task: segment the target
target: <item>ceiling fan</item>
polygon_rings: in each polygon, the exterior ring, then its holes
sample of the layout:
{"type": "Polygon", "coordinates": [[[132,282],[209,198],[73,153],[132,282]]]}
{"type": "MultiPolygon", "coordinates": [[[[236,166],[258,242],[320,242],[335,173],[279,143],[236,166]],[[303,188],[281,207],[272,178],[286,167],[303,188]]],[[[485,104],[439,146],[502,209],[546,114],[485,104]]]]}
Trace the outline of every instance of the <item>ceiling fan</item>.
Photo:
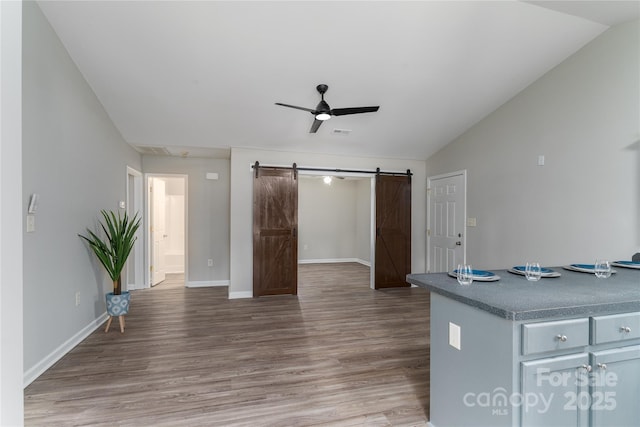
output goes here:
{"type": "Polygon", "coordinates": [[[319,84],[316,88],[321,96],[321,100],[315,109],[306,108],[282,103],[274,103],[277,105],[301,110],[309,112],[314,116],[314,121],[310,129],[309,133],[316,133],[323,121],[327,120],[333,116],[338,116],[363,113],[374,112],[378,111],[379,106],[362,107],[340,108],[331,109],[330,107],[324,99],[324,95],[328,89],[328,85],[324,84],[319,84]]]}

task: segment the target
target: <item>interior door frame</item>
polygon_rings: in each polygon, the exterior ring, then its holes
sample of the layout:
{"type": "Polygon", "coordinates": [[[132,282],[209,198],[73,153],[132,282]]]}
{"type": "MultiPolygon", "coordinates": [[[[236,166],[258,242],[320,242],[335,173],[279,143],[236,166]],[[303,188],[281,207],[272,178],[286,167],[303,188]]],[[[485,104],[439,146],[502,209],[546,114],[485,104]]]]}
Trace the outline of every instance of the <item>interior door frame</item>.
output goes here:
{"type": "Polygon", "coordinates": [[[375,245],[376,223],[375,225],[376,216],[375,201],[376,203],[375,192],[375,181],[376,175],[369,173],[343,172],[311,171],[303,170],[299,170],[298,175],[315,176],[323,176],[330,175],[334,177],[350,177],[366,179],[370,180],[370,232],[369,236],[370,254],[370,277],[369,284],[371,289],[375,289],[375,245]]]}
{"type": "Polygon", "coordinates": [[[144,184],[145,204],[146,208],[145,223],[145,253],[146,251],[144,274],[144,288],[151,288],[152,279],[151,268],[153,257],[153,242],[151,241],[152,235],[150,231],[151,221],[151,198],[149,192],[150,178],[184,178],[184,267],[185,265],[184,277],[185,287],[189,283],[188,280],[188,248],[189,238],[188,232],[189,228],[188,213],[188,174],[156,173],[146,173],[144,176],[145,180],[144,184]]]}
{"type": "Polygon", "coordinates": [[[427,207],[426,246],[426,272],[429,273],[431,269],[430,261],[431,249],[430,245],[431,241],[430,231],[431,229],[431,182],[435,180],[453,177],[454,176],[462,175],[464,184],[463,199],[463,218],[464,216],[462,237],[463,241],[463,255],[464,263],[468,262],[467,261],[467,186],[467,169],[455,171],[427,177],[427,207]]]}
{"type": "MultiPolygon", "coordinates": [[[[139,217],[143,222],[145,217],[143,183],[143,173],[127,165],[126,169],[127,173],[126,188],[126,200],[125,205],[127,213],[131,219],[135,213],[139,213],[139,217]]],[[[139,227],[136,233],[137,241],[133,249],[133,257],[134,261],[132,266],[127,266],[127,277],[126,284],[127,290],[143,289],[145,284],[144,275],[144,233],[144,227],[139,227]],[[133,276],[133,283],[131,283],[131,276],[133,276]]]]}

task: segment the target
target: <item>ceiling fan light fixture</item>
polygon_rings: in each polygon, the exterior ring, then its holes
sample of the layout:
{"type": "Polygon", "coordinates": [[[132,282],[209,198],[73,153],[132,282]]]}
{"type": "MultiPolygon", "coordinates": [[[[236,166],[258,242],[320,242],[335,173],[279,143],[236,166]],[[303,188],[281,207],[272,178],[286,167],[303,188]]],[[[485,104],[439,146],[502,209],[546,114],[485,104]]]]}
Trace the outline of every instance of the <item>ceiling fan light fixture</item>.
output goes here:
{"type": "Polygon", "coordinates": [[[322,112],[315,115],[315,119],[322,121],[323,121],[327,120],[331,118],[331,116],[330,114],[325,112],[322,112]]]}

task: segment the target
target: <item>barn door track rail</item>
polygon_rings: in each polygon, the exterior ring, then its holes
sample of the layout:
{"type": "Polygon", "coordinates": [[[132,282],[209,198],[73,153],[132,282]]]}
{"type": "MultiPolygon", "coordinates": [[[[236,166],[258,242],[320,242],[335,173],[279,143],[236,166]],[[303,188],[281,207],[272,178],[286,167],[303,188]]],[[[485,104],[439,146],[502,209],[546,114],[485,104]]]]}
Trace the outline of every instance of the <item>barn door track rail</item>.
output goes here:
{"type": "MultiPolygon", "coordinates": [[[[406,172],[382,171],[379,167],[374,170],[341,169],[337,168],[324,168],[302,167],[298,167],[296,163],[293,163],[292,168],[297,175],[297,171],[312,171],[317,172],[340,173],[350,173],[369,174],[395,176],[407,176],[411,177],[413,175],[409,168],[406,172]]],[[[260,168],[269,169],[280,169],[287,168],[287,166],[280,166],[262,165],[257,161],[251,166],[254,170],[256,178],[258,177],[260,168]]]]}

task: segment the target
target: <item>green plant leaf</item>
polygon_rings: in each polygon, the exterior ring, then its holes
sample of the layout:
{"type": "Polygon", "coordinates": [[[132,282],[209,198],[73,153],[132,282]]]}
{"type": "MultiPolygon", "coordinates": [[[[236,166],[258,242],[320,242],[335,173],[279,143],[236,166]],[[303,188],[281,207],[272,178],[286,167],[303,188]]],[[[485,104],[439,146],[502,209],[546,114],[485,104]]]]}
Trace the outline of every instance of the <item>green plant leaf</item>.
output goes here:
{"type": "Polygon", "coordinates": [[[140,218],[137,212],[131,220],[130,220],[126,212],[122,216],[119,211],[117,215],[112,211],[101,210],[103,221],[100,222],[100,227],[105,237],[105,240],[87,228],[87,236],[79,234],[80,237],[87,242],[115,285],[119,278],[137,238],[135,236],[140,224],[140,218]]]}

